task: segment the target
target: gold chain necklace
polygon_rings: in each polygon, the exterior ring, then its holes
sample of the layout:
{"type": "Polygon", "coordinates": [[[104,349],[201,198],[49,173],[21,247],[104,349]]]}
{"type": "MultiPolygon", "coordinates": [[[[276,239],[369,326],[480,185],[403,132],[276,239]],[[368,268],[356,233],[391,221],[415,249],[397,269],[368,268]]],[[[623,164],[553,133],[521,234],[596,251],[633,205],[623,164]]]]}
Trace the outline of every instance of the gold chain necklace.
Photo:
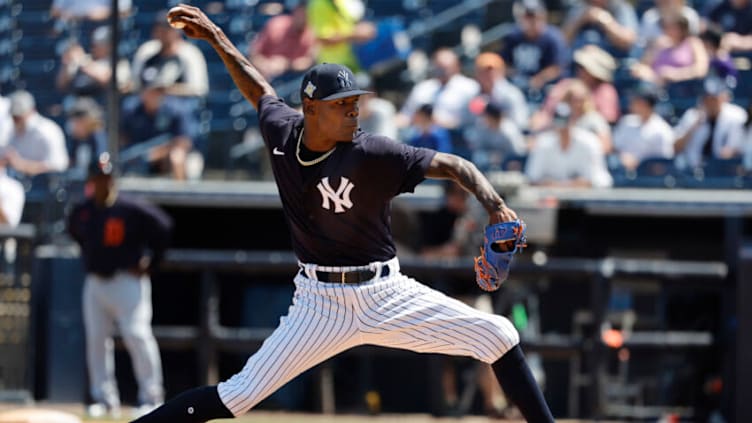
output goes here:
{"type": "Polygon", "coordinates": [[[336,149],[336,145],[331,149],[325,153],[313,160],[307,161],[302,160],[300,156],[300,146],[304,130],[302,128],[297,141],[296,152],[296,157],[299,163],[304,166],[311,166],[316,164],[322,161],[332,154],[335,149],[336,149]]]}

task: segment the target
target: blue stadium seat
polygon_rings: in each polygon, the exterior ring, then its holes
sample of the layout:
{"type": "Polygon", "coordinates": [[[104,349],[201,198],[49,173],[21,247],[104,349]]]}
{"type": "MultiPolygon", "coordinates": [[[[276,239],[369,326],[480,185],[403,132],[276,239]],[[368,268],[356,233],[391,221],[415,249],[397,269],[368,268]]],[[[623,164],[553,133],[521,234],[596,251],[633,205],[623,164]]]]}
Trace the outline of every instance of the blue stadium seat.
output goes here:
{"type": "Polygon", "coordinates": [[[672,188],[681,184],[685,177],[680,170],[676,168],[673,159],[655,158],[650,158],[642,161],[634,171],[625,171],[623,175],[615,175],[614,180],[615,186],[628,187],[663,188],[672,188]]]}
{"type": "Polygon", "coordinates": [[[505,157],[501,165],[501,170],[506,171],[515,171],[524,172],[524,171],[528,157],[527,155],[512,155],[505,157]]]}

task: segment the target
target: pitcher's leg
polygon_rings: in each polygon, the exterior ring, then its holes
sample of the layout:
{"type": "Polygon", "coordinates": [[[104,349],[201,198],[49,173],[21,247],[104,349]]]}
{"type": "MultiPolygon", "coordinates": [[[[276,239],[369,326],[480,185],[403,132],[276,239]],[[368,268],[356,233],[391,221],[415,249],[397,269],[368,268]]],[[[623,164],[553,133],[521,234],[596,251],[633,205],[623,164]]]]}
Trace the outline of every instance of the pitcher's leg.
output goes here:
{"type": "Polygon", "coordinates": [[[555,421],[542,393],[525,360],[521,347],[517,345],[492,364],[494,371],[505,394],[518,408],[527,421],[533,423],[549,423],[555,421]]]}
{"type": "Polygon", "coordinates": [[[86,339],[86,358],[92,399],[96,402],[104,404],[112,408],[119,407],[119,396],[115,379],[114,350],[112,337],[114,328],[112,317],[107,312],[98,298],[98,284],[100,283],[88,277],[85,283],[82,297],[83,303],[83,314],[86,339]]]}
{"type": "Polygon", "coordinates": [[[376,344],[417,351],[470,356],[492,365],[501,387],[529,422],[540,423],[554,422],[540,389],[528,369],[519,345],[519,335],[510,321],[504,317],[480,311],[462,302],[405,277],[379,289],[392,300],[387,303],[372,301],[373,294],[359,296],[364,311],[363,316],[375,332],[369,339],[376,344]]]}
{"type": "Polygon", "coordinates": [[[340,302],[324,296],[308,294],[303,296],[296,296],[296,302],[290,310],[289,314],[281,319],[279,326],[270,337],[266,339],[259,350],[249,358],[243,369],[234,376],[218,385],[219,396],[236,417],[244,413],[292,379],[306,370],[343,351],[356,345],[360,341],[355,335],[357,330],[353,314],[349,308],[340,302]]]}
{"type": "Polygon", "coordinates": [[[280,324],[264,342],[258,351],[251,356],[242,370],[228,380],[221,383],[216,387],[210,386],[190,390],[170,400],[158,409],[135,421],[139,423],[197,423],[218,418],[228,418],[242,414],[299,374],[332,356],[357,344],[356,329],[352,311],[334,298],[296,291],[295,297],[287,315],[280,320],[280,324]]]}

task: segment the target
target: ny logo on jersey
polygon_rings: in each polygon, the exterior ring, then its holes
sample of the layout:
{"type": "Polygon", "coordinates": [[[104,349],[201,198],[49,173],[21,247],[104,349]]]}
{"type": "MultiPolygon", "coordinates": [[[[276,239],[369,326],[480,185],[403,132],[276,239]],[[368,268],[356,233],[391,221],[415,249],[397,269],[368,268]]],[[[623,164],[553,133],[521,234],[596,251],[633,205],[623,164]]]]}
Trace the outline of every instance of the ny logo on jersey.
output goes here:
{"type": "Polygon", "coordinates": [[[341,177],[339,185],[336,191],[331,187],[327,176],[325,177],[316,185],[322,196],[322,207],[327,210],[330,210],[330,200],[334,205],[334,213],[342,213],[353,206],[353,204],[350,199],[350,191],[354,188],[354,184],[344,177],[341,177]]]}

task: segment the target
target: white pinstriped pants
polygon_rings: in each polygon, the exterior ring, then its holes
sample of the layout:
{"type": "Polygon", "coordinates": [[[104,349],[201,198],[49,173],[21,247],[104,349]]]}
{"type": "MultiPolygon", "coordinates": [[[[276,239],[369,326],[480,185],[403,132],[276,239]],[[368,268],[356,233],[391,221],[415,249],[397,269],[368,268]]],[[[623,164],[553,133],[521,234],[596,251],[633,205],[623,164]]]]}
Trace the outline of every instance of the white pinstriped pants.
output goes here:
{"type": "MultiPolygon", "coordinates": [[[[310,368],[339,353],[356,346],[368,344],[396,348],[425,353],[437,353],[472,357],[487,363],[493,363],[510,349],[519,343],[519,335],[509,320],[502,316],[484,313],[399,273],[399,265],[396,259],[382,263],[391,269],[388,276],[359,284],[341,284],[320,282],[305,275],[317,267],[309,265],[294,278],[296,289],[288,314],[280,319],[280,324],[255,354],[250,357],[241,371],[218,385],[219,396],[227,408],[236,416],[243,414],[295,377],[310,368]]],[[[337,271],[337,268],[319,266],[319,270],[337,271]]]]}

